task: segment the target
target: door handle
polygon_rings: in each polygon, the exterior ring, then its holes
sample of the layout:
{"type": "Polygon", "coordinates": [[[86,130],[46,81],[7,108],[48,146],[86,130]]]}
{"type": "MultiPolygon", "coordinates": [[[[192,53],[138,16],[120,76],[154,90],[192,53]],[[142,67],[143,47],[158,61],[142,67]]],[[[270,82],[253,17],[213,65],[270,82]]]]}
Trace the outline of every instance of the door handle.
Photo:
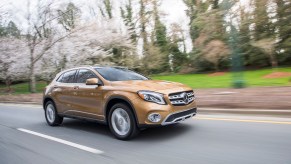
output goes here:
{"type": "Polygon", "coordinates": [[[74,86],[73,89],[79,89],[79,86],[74,86]]]}
{"type": "Polygon", "coordinates": [[[59,85],[54,85],[53,88],[53,90],[57,91],[58,93],[62,93],[62,91],[61,87],[57,86],[59,85]]]}

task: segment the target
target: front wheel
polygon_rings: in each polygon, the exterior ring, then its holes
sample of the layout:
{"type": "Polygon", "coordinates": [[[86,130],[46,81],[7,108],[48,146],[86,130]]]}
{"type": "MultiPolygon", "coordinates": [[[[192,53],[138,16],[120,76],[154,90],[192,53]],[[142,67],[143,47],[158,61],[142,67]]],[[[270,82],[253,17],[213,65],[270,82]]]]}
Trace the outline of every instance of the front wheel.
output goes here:
{"type": "Polygon", "coordinates": [[[48,101],[45,106],[45,115],[46,121],[48,124],[48,125],[52,126],[56,126],[60,125],[63,121],[63,117],[60,117],[57,113],[56,107],[55,106],[53,102],[52,101],[48,101]]]}
{"type": "Polygon", "coordinates": [[[134,115],[131,110],[127,105],[121,103],[117,103],[119,104],[116,104],[111,108],[108,119],[109,126],[111,131],[114,135],[117,138],[123,140],[127,140],[132,138],[136,136],[139,132],[139,130],[136,123],[134,115]]]}

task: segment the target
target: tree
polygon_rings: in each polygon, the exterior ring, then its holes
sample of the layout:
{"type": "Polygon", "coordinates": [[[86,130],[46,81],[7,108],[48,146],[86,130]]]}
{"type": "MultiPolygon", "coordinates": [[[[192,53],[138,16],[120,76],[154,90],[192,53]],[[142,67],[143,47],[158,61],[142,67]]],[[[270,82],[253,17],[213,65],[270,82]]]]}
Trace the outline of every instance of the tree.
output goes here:
{"type": "Polygon", "coordinates": [[[26,33],[26,40],[27,46],[29,50],[29,77],[30,81],[29,84],[29,88],[32,93],[36,92],[36,67],[38,63],[43,57],[46,53],[49,50],[55,46],[55,44],[59,42],[73,33],[78,30],[74,30],[67,33],[60,31],[58,27],[52,25],[55,20],[59,17],[54,15],[51,7],[52,3],[42,3],[42,1],[38,1],[37,8],[37,13],[33,13],[30,8],[31,6],[28,1],[27,14],[26,21],[28,25],[28,29],[26,33]]]}
{"type": "Polygon", "coordinates": [[[123,66],[131,68],[136,68],[139,63],[137,61],[135,51],[136,53],[135,45],[131,43],[130,38],[114,31],[113,31],[105,26],[98,26],[96,22],[92,22],[83,26],[81,31],[74,33],[67,37],[57,44],[46,53],[50,55],[44,56],[42,62],[42,68],[43,72],[41,78],[45,80],[50,81],[60,70],[64,69],[71,68],[78,65],[94,65],[98,64],[103,65],[114,65],[123,66]],[[66,60],[66,65],[63,64],[64,60],[66,60]],[[59,55],[64,53],[65,55],[59,55]],[[65,59],[62,58],[65,56],[65,59]]]}
{"type": "MultiPolygon", "coordinates": [[[[190,29],[194,34],[192,34],[193,47],[193,51],[191,55],[191,62],[198,67],[203,66],[198,62],[207,61],[208,64],[202,65],[208,67],[207,69],[212,68],[208,65],[212,63],[216,71],[218,72],[221,60],[226,60],[229,53],[225,53],[229,51],[229,47],[225,44],[227,35],[226,31],[226,27],[224,25],[224,13],[223,9],[219,6],[218,1],[211,1],[207,3],[207,0],[203,6],[207,6],[211,7],[211,10],[202,10],[197,13],[195,18],[192,22],[190,29]],[[215,46],[212,48],[219,51],[217,55],[211,55],[212,51],[211,46],[215,46]],[[212,59],[209,59],[210,55],[212,59]]],[[[195,5],[198,5],[197,1],[195,5]]],[[[199,2],[202,3],[204,2],[199,2]]],[[[224,63],[226,62],[221,62],[224,63]]]]}
{"type": "Polygon", "coordinates": [[[0,23],[0,37],[2,37],[6,35],[5,33],[5,29],[0,23]]]}
{"type": "Polygon", "coordinates": [[[219,9],[219,0],[210,0],[211,6],[212,4],[211,8],[214,9],[219,9]]]}
{"type": "Polygon", "coordinates": [[[204,55],[205,59],[214,65],[216,71],[219,71],[219,63],[222,59],[223,60],[227,59],[230,53],[230,49],[229,51],[228,47],[223,41],[219,40],[211,40],[211,41],[207,43],[205,47],[203,48],[202,52],[204,55]]]}
{"type": "Polygon", "coordinates": [[[10,92],[12,91],[10,86],[12,82],[18,80],[22,79],[23,80],[27,74],[25,73],[27,72],[26,65],[28,61],[24,58],[22,56],[23,54],[28,53],[26,47],[25,43],[24,41],[19,39],[13,38],[2,37],[1,39],[0,37],[0,66],[1,64],[0,71],[0,77],[1,81],[5,82],[6,86],[8,90],[6,91],[10,92]]]}
{"type": "Polygon", "coordinates": [[[13,21],[9,21],[9,22],[7,26],[6,28],[5,26],[5,35],[8,37],[14,37],[19,38],[20,36],[20,31],[16,25],[13,21]]]}
{"type": "Polygon", "coordinates": [[[58,22],[63,26],[65,30],[69,31],[75,28],[76,27],[76,23],[80,17],[81,16],[81,12],[80,9],[75,6],[74,3],[70,2],[67,6],[65,10],[64,11],[60,10],[58,10],[58,22]]]}
{"type": "Polygon", "coordinates": [[[13,21],[8,21],[10,22],[6,25],[8,26],[5,26],[1,25],[1,21],[0,24],[0,37],[13,37],[20,38],[20,31],[16,25],[13,21]]]}
{"type": "MultiPolygon", "coordinates": [[[[74,3],[70,2],[67,6],[65,10],[58,10],[58,23],[62,25],[64,29],[68,32],[71,32],[77,28],[81,14],[82,14],[81,11],[74,3]]],[[[55,58],[59,60],[48,59],[44,59],[43,62],[42,62],[44,66],[49,65],[46,63],[52,62],[56,62],[57,68],[53,74],[46,74],[50,76],[44,78],[50,80],[51,76],[52,76],[57,72],[61,70],[66,67],[68,61],[67,59],[68,53],[61,50],[62,48],[63,41],[61,41],[56,47],[58,48],[57,53],[59,56],[55,58]],[[48,61],[44,61],[44,60],[46,60],[48,61]]]]}
{"type": "Polygon", "coordinates": [[[255,40],[258,40],[271,37],[274,36],[274,31],[272,27],[272,24],[268,15],[267,9],[268,5],[268,1],[264,0],[253,0],[254,8],[254,24],[255,22],[254,36],[255,40]]]}
{"type": "Polygon", "coordinates": [[[261,49],[265,52],[266,56],[268,56],[271,64],[273,68],[277,67],[278,66],[278,62],[277,57],[274,50],[275,36],[275,30],[273,25],[270,19],[267,11],[268,3],[266,0],[255,0],[254,3],[255,10],[254,11],[254,21],[255,25],[254,34],[254,40],[252,44],[252,45],[261,49]],[[262,45],[262,43],[269,43],[267,44],[273,47],[269,49],[262,45]]]}
{"type": "Polygon", "coordinates": [[[120,7],[121,15],[126,26],[127,27],[130,34],[131,39],[135,44],[137,41],[137,37],[134,20],[133,21],[134,17],[133,19],[133,13],[132,0],[128,0],[128,1],[124,8],[122,7],[120,7]]]}
{"type": "Polygon", "coordinates": [[[279,65],[278,64],[276,57],[274,53],[275,53],[275,44],[276,44],[274,39],[272,38],[264,38],[266,39],[261,39],[252,43],[253,46],[260,48],[263,52],[269,56],[270,61],[273,68],[275,68],[279,65]]]}
{"type": "Polygon", "coordinates": [[[207,10],[209,6],[209,3],[207,1],[195,0],[183,0],[184,4],[187,6],[186,14],[189,18],[190,19],[189,24],[191,38],[194,43],[194,40],[198,38],[199,36],[200,31],[198,25],[197,27],[196,23],[193,23],[201,13],[205,13],[207,10]]]}
{"type": "Polygon", "coordinates": [[[170,57],[171,69],[172,71],[176,72],[180,71],[180,70],[183,66],[187,66],[187,61],[188,59],[186,51],[186,45],[185,40],[184,31],[180,25],[176,23],[172,23],[170,27],[170,32],[168,42],[169,42],[168,44],[170,57]],[[180,50],[181,48],[182,50],[182,51],[180,50]]]}
{"type": "Polygon", "coordinates": [[[5,28],[3,24],[3,18],[7,13],[4,11],[2,9],[3,6],[1,6],[0,9],[0,37],[2,37],[6,35],[5,32],[5,28]]]}
{"type": "Polygon", "coordinates": [[[278,37],[279,41],[277,42],[275,46],[277,54],[279,54],[279,56],[278,56],[281,63],[286,64],[290,64],[291,56],[291,28],[290,24],[291,20],[291,1],[289,0],[274,0],[275,4],[276,2],[277,10],[276,14],[277,13],[276,17],[277,21],[275,24],[276,28],[278,31],[278,37]]]}
{"type": "Polygon", "coordinates": [[[171,70],[175,72],[181,71],[180,70],[187,60],[186,55],[186,53],[182,53],[179,48],[179,46],[177,42],[173,42],[169,43],[169,52],[170,56],[169,54],[170,61],[169,61],[171,64],[171,70]]]}
{"type": "MultiPolygon", "coordinates": [[[[147,15],[146,10],[146,2],[145,0],[141,0],[139,1],[140,5],[140,9],[139,13],[140,21],[140,35],[142,39],[143,43],[143,55],[145,56],[148,50],[148,37],[146,29],[147,24],[147,20],[146,15],[147,15]]],[[[145,68],[147,68],[147,65],[145,65],[145,68]]]]}
{"type": "Polygon", "coordinates": [[[240,5],[239,7],[239,11],[233,11],[239,19],[240,21],[238,34],[239,42],[238,46],[241,52],[242,57],[244,62],[244,65],[250,67],[260,67],[267,66],[268,64],[268,58],[260,48],[258,48],[252,44],[253,40],[253,36],[252,35],[253,31],[251,30],[252,18],[252,13],[248,12],[247,11],[247,7],[240,5]]]}
{"type": "Polygon", "coordinates": [[[161,22],[160,17],[159,10],[158,8],[160,4],[160,1],[156,0],[154,0],[152,1],[153,9],[154,29],[153,30],[152,37],[155,40],[152,40],[152,44],[160,49],[160,53],[158,53],[162,56],[163,62],[160,63],[160,67],[158,68],[160,71],[161,72],[169,71],[170,70],[169,61],[169,52],[168,47],[169,49],[167,34],[167,30],[165,25],[161,22]]]}
{"type": "Polygon", "coordinates": [[[186,41],[185,43],[186,38],[184,33],[184,29],[177,23],[172,23],[170,27],[170,34],[171,42],[178,43],[176,44],[182,45],[183,51],[181,52],[186,53],[186,41]]]}
{"type": "Polygon", "coordinates": [[[112,4],[111,0],[103,0],[102,3],[101,7],[100,5],[99,8],[101,13],[103,17],[110,19],[114,18],[113,17],[112,10],[112,4]]]}

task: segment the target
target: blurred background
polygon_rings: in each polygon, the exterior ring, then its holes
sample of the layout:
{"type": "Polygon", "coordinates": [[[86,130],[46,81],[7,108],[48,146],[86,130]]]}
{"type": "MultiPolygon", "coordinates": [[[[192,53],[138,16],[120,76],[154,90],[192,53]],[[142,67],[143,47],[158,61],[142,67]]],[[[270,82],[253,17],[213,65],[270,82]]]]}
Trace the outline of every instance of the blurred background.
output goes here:
{"type": "Polygon", "coordinates": [[[88,163],[148,164],[165,163],[169,164],[186,163],[231,164],[235,163],[250,164],[290,164],[291,158],[291,109],[291,0],[0,0],[0,163],[50,163],[72,164],[77,163],[88,163]],[[42,104],[42,90],[61,70],[84,65],[122,66],[142,73],[156,80],[164,80],[180,82],[191,86],[194,90],[199,111],[196,116],[182,123],[164,127],[144,129],[138,137],[128,142],[116,140],[110,133],[108,127],[100,124],[70,119],[66,119],[62,125],[56,128],[50,127],[46,124],[42,104]],[[102,151],[101,155],[84,151],[84,146],[90,150],[102,151]],[[60,140],[73,143],[73,147],[61,144],[60,140]],[[56,138],[55,142],[42,137],[56,138]],[[76,147],[81,146],[82,150],[76,147]]]}
{"type": "Polygon", "coordinates": [[[180,82],[189,85],[195,89],[200,100],[198,104],[202,106],[242,107],[245,102],[251,107],[272,108],[290,108],[288,101],[290,95],[291,73],[291,0],[285,0],[91,0],[87,1],[73,0],[58,1],[36,0],[15,1],[11,0],[1,0],[0,5],[0,81],[0,101],[26,101],[41,102],[41,94],[29,94],[33,93],[40,93],[45,86],[62,70],[83,65],[110,65],[123,66],[142,73],[154,79],[180,82]],[[278,104],[271,103],[263,106],[266,102],[266,95],[272,95],[272,99],[279,100],[278,104]],[[246,88],[237,90],[231,88],[246,88]]]}

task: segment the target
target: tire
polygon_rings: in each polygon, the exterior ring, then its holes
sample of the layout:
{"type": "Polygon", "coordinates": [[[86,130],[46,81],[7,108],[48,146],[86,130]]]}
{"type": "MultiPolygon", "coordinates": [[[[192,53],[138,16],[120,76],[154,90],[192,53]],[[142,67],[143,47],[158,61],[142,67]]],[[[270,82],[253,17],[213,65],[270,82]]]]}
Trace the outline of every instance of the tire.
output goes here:
{"type": "Polygon", "coordinates": [[[110,110],[108,118],[108,122],[110,130],[114,136],[118,139],[123,140],[127,140],[131,139],[136,136],[139,132],[140,131],[138,127],[137,126],[136,120],[132,111],[128,106],[122,103],[118,103],[114,105],[113,106],[110,110]]]}
{"type": "Polygon", "coordinates": [[[48,101],[45,106],[45,116],[47,124],[51,126],[56,126],[60,125],[63,121],[63,117],[59,116],[57,113],[56,107],[54,103],[52,101],[48,101]]]}

